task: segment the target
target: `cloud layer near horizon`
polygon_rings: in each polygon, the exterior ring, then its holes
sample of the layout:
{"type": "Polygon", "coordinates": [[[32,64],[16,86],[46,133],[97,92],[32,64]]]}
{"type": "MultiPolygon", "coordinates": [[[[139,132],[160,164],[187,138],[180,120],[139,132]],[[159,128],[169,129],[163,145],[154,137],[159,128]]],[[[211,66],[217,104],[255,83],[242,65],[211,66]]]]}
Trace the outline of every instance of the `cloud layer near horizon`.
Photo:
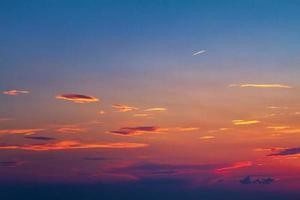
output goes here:
{"type": "Polygon", "coordinates": [[[5,144],[0,146],[0,149],[13,150],[13,149],[18,150],[42,151],[54,150],[58,150],[79,149],[87,149],[95,148],[116,149],[123,149],[138,148],[147,147],[148,145],[149,144],[139,143],[126,143],[128,142],[120,143],[122,142],[116,143],[83,143],[78,141],[70,140],[64,140],[66,141],[62,141],[53,143],[40,144],[22,145],[5,145],[5,144]]]}

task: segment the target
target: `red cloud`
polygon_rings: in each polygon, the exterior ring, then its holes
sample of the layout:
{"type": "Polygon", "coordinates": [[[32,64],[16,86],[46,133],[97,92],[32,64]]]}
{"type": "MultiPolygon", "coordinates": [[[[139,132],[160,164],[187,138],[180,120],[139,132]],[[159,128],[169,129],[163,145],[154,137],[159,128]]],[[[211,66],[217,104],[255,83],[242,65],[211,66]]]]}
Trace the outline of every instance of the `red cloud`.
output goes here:
{"type": "Polygon", "coordinates": [[[242,161],[244,162],[239,162],[235,163],[230,166],[222,168],[216,169],[215,172],[218,173],[225,173],[229,171],[234,170],[241,168],[252,166],[254,164],[250,161],[242,161]]]}
{"type": "Polygon", "coordinates": [[[92,96],[83,95],[79,94],[61,94],[63,95],[59,95],[54,98],[58,99],[71,101],[77,103],[86,103],[97,102],[100,100],[92,96]]]}

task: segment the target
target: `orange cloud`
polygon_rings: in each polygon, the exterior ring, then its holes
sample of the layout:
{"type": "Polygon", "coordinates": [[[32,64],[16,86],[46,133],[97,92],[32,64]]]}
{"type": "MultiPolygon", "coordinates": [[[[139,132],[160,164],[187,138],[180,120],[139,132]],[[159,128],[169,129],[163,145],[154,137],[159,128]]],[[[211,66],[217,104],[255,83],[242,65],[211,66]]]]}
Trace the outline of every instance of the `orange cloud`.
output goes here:
{"type": "Polygon", "coordinates": [[[260,121],[256,120],[234,120],[231,122],[235,125],[247,125],[260,123],[260,121]]]}
{"type": "Polygon", "coordinates": [[[80,133],[85,131],[85,130],[84,128],[76,127],[63,127],[56,129],[57,132],[64,133],[80,133]]]}
{"type": "Polygon", "coordinates": [[[300,133],[300,128],[287,128],[285,129],[279,130],[276,132],[283,133],[288,133],[286,134],[293,133],[300,133]]]}
{"type": "Polygon", "coordinates": [[[200,129],[197,127],[176,127],[174,128],[170,128],[167,130],[171,131],[186,132],[193,131],[197,131],[200,129]]]}
{"type": "Polygon", "coordinates": [[[37,132],[45,130],[46,129],[3,129],[5,130],[0,130],[0,134],[33,134],[37,132]]]}
{"type": "Polygon", "coordinates": [[[132,116],[137,117],[146,117],[150,115],[146,114],[140,113],[142,114],[135,114],[132,116]]]}
{"type": "Polygon", "coordinates": [[[270,152],[282,150],[285,148],[281,147],[272,147],[270,148],[255,148],[254,151],[260,152],[269,151],[270,152]]]}
{"type": "Polygon", "coordinates": [[[71,101],[77,103],[86,103],[97,102],[100,100],[92,96],[83,95],[79,94],[61,94],[63,95],[59,95],[54,98],[64,100],[71,101]]]}
{"type": "Polygon", "coordinates": [[[102,110],[101,109],[98,113],[99,115],[103,115],[107,113],[106,112],[102,110]]]}
{"type": "Polygon", "coordinates": [[[1,92],[6,95],[15,96],[21,94],[27,94],[31,92],[24,90],[8,90],[1,92]]]}
{"type": "Polygon", "coordinates": [[[200,137],[200,139],[209,140],[210,139],[214,139],[215,137],[216,136],[206,135],[208,136],[204,136],[200,137]]]}
{"type": "Polygon", "coordinates": [[[235,163],[232,165],[227,167],[221,168],[215,170],[216,173],[226,173],[226,172],[242,168],[251,166],[254,164],[250,161],[242,161],[244,162],[239,162],[235,163]]]}
{"type": "Polygon", "coordinates": [[[139,148],[140,148],[149,146],[147,145],[149,144],[137,143],[102,143],[104,144],[96,143],[82,143],[78,141],[68,140],[64,141],[62,141],[54,143],[41,144],[25,145],[4,145],[0,146],[0,149],[7,149],[5,150],[14,149],[20,150],[41,151],[58,150],[79,149],[102,148],[117,149],[139,148]]]}
{"type": "Polygon", "coordinates": [[[155,108],[151,108],[143,110],[146,112],[150,112],[156,111],[160,112],[165,111],[168,109],[161,107],[157,107],[155,108]]]}
{"type": "Polygon", "coordinates": [[[138,108],[129,106],[127,105],[118,104],[114,104],[113,106],[112,104],[112,108],[116,109],[118,112],[126,112],[136,110],[138,110],[138,108]]]}
{"type": "Polygon", "coordinates": [[[281,130],[291,128],[288,126],[269,126],[266,128],[274,130],[278,131],[276,130],[281,130]]]}
{"type": "Polygon", "coordinates": [[[289,89],[293,87],[287,85],[281,84],[230,84],[229,87],[239,87],[243,88],[246,87],[261,88],[278,88],[289,89]]]}

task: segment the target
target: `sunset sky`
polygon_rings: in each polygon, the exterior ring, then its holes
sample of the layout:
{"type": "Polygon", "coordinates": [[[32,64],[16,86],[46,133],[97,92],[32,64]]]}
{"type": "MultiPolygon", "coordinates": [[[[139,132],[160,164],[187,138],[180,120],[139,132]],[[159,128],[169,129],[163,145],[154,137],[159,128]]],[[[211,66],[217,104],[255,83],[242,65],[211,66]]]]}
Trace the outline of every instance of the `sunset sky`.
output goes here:
{"type": "Polygon", "coordinates": [[[179,188],[185,191],[237,191],[241,197],[248,192],[262,192],[267,195],[275,191],[287,195],[284,199],[298,200],[300,185],[300,41],[300,0],[152,0],[77,0],[0,0],[0,185],[60,185],[92,185],[101,183],[109,191],[116,186],[124,185],[122,192],[128,192],[132,186],[146,187],[148,193],[162,190],[175,191],[179,188]],[[163,187],[157,188],[163,182],[163,187]]]}

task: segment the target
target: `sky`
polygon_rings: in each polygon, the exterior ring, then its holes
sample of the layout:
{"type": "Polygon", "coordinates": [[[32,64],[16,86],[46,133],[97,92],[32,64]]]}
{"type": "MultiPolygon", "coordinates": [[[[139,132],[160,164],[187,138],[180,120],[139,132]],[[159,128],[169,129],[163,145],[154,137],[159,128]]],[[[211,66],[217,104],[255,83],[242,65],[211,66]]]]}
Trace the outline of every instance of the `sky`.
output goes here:
{"type": "MultiPolygon", "coordinates": [[[[40,195],[50,199],[56,198],[51,191],[59,191],[68,197],[70,188],[77,188],[73,199],[80,199],[82,194],[93,199],[98,195],[94,189],[109,199],[118,199],[122,196],[131,199],[147,199],[141,194],[148,194],[148,199],[198,199],[202,196],[214,200],[225,196],[229,199],[240,199],[251,198],[296,199],[300,196],[300,143],[300,83],[299,79],[300,29],[300,2],[296,0],[189,0],[185,1],[173,0],[88,0],[84,1],[74,0],[0,0],[0,183],[8,195],[21,195],[24,191],[28,197],[40,199],[40,195]]],[[[7,196],[9,200],[21,196],[7,196]]]]}

